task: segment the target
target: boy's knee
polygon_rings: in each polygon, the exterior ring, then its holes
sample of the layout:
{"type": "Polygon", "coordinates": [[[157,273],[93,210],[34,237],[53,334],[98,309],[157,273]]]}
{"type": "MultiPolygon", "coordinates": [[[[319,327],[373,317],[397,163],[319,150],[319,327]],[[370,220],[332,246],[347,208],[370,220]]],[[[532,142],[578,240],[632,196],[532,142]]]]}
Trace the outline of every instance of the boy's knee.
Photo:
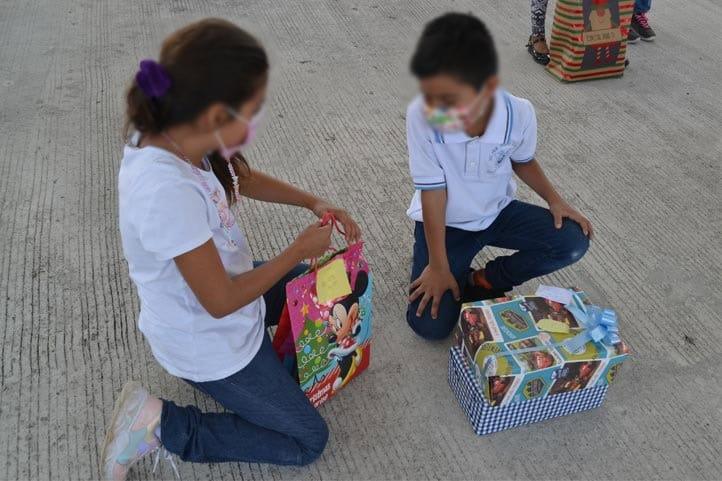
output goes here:
{"type": "Polygon", "coordinates": [[[300,442],[302,447],[299,465],[307,465],[312,463],[320,457],[326,447],[329,437],[329,429],[324,419],[318,414],[318,419],[314,421],[314,425],[300,442]]]}
{"type": "Polygon", "coordinates": [[[573,264],[582,258],[589,248],[589,239],[583,232],[580,226],[575,222],[566,220],[565,225],[565,233],[562,245],[558,252],[557,259],[567,265],[573,264]]]}
{"type": "Polygon", "coordinates": [[[454,316],[453,314],[440,312],[436,320],[432,318],[430,312],[430,307],[427,307],[424,313],[420,316],[416,316],[416,306],[410,305],[407,311],[407,321],[412,330],[421,337],[427,340],[441,340],[448,337],[456,323],[456,319],[459,315],[454,316]]]}

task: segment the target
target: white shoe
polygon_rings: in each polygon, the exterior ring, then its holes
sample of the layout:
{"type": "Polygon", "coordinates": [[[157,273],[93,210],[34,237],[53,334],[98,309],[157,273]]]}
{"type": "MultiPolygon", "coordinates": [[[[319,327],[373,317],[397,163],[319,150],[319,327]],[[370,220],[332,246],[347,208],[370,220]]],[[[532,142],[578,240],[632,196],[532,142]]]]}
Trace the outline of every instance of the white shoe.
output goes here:
{"type": "MultiPolygon", "coordinates": [[[[102,478],[106,480],[121,481],[125,479],[130,468],[142,458],[151,453],[157,452],[154,468],[158,461],[161,451],[165,453],[164,457],[169,460],[170,456],[162,447],[160,441],[154,432],[159,423],[162,404],[159,399],[151,397],[148,393],[139,383],[131,381],[126,384],[116,402],[114,411],[102,449],[101,460],[101,470],[102,478]]],[[[174,472],[178,476],[177,469],[170,459],[174,472]]]]}

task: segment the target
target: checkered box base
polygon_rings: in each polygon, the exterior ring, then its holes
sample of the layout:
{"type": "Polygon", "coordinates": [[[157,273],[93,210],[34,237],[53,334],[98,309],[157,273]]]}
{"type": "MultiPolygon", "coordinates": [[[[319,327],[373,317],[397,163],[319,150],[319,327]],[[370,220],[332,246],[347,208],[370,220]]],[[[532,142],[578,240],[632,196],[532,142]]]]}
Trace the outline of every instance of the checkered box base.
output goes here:
{"type": "Polygon", "coordinates": [[[607,385],[570,392],[509,404],[505,406],[492,406],[483,398],[482,388],[473,372],[469,367],[459,347],[452,347],[450,351],[449,366],[449,383],[461,406],[466,413],[477,435],[485,435],[519,426],[549,419],[598,407],[602,404],[608,389],[607,385]]]}

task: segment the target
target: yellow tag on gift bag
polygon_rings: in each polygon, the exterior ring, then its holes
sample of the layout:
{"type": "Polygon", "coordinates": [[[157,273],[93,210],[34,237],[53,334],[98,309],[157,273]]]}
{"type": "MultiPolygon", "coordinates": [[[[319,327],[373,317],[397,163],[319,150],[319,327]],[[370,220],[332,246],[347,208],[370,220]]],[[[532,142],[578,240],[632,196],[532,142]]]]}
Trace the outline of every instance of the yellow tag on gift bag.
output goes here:
{"type": "Polygon", "coordinates": [[[316,284],[317,296],[319,304],[324,304],[330,301],[349,295],[352,291],[345,268],[344,261],[340,258],[332,261],[319,269],[317,273],[316,284]]]}

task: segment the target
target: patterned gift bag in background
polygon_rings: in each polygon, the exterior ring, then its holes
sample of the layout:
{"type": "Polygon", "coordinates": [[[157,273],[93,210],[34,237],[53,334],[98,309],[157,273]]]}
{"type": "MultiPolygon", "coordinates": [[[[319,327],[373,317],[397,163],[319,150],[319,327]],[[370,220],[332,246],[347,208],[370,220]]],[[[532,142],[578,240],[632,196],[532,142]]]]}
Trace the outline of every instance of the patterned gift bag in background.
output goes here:
{"type": "Polygon", "coordinates": [[[555,9],[550,47],[550,61],[547,68],[552,74],[564,81],[577,81],[620,76],[624,74],[627,45],[627,36],[634,7],[634,0],[557,0],[555,9]]]}
{"type": "Polygon", "coordinates": [[[350,381],[368,367],[370,360],[370,350],[372,315],[372,306],[371,302],[372,284],[368,265],[362,254],[363,243],[359,242],[347,248],[324,257],[307,273],[293,280],[286,286],[288,310],[296,354],[297,370],[300,387],[316,407],[334,395],[350,381]]]}

